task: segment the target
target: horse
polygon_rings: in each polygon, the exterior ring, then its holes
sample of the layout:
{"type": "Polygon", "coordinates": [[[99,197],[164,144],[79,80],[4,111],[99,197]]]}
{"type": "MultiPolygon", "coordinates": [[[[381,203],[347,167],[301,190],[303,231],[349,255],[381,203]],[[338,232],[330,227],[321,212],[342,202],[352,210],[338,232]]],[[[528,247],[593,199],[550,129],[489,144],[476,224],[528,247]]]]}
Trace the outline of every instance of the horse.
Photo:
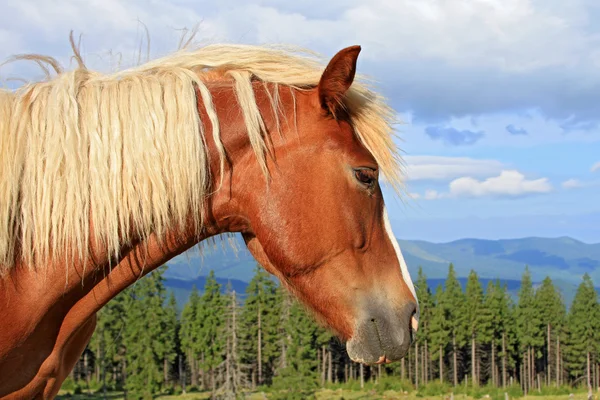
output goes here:
{"type": "Polygon", "coordinates": [[[0,94],[0,397],[10,399],[53,398],[87,346],[96,324],[96,313],[116,295],[161,264],[203,242],[227,234],[240,234],[253,257],[312,312],[313,316],[341,339],[351,360],[369,365],[393,362],[405,357],[418,328],[419,307],[415,289],[389,221],[381,184],[390,184],[399,194],[402,183],[402,159],[394,142],[396,113],[356,69],[361,46],[344,47],[325,63],[316,53],[291,47],[237,44],[215,44],[181,48],[162,57],[106,74],[87,68],[71,37],[76,66],[67,71],[53,58],[36,54],[15,57],[32,60],[48,71],[48,76],[0,94]]]}

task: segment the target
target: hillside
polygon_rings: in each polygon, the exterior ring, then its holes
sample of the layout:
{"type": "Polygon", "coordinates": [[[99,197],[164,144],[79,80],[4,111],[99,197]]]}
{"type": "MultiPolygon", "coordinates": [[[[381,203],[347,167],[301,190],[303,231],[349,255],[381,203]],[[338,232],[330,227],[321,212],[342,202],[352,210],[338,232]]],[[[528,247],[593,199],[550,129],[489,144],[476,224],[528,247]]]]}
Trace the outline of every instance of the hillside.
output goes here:
{"type": "Polygon", "coordinates": [[[420,264],[429,278],[443,278],[449,262],[453,262],[459,276],[466,276],[471,269],[476,270],[480,276],[486,278],[519,279],[524,269],[525,265],[529,266],[533,279],[541,281],[547,275],[553,279],[578,284],[584,273],[588,273],[596,282],[600,282],[600,244],[587,244],[567,237],[555,238],[532,238],[497,240],[463,239],[447,243],[434,243],[423,241],[413,241],[403,240],[399,241],[409,267],[414,269],[420,264]]]}
{"type": "MultiPolygon", "coordinates": [[[[202,293],[206,283],[206,278],[204,275],[192,280],[185,280],[174,278],[167,278],[165,281],[165,285],[168,290],[174,293],[179,308],[181,309],[188,300],[194,286],[202,293]]],[[[245,297],[245,292],[248,285],[247,282],[231,279],[217,278],[217,283],[221,285],[222,292],[226,293],[228,285],[231,284],[231,289],[235,291],[239,298],[242,299],[245,297]]]]}
{"type": "MultiPolygon", "coordinates": [[[[525,265],[529,266],[534,280],[541,281],[547,275],[553,279],[578,284],[583,274],[587,272],[595,282],[600,282],[600,244],[587,244],[568,237],[556,238],[532,238],[497,240],[463,239],[447,243],[435,243],[424,241],[398,240],[411,273],[416,274],[419,266],[423,267],[424,271],[429,278],[442,278],[446,276],[448,264],[452,262],[456,268],[458,276],[466,277],[471,269],[475,269],[482,278],[516,280],[520,280],[525,265]]],[[[170,267],[166,276],[186,280],[206,275],[210,269],[214,269],[217,277],[228,279],[236,279],[247,282],[251,279],[256,263],[238,236],[233,240],[238,249],[237,254],[224,242],[210,248],[205,248],[202,257],[194,250],[175,258],[168,263],[170,267]]]]}
{"type": "MultiPolygon", "coordinates": [[[[419,266],[423,267],[432,290],[446,278],[449,263],[453,262],[459,278],[466,278],[471,268],[478,272],[484,287],[490,279],[498,279],[507,284],[510,292],[514,295],[518,292],[520,281],[525,265],[529,266],[534,282],[541,282],[546,276],[550,276],[561,291],[567,304],[571,302],[582,275],[587,272],[600,287],[600,244],[587,244],[567,237],[555,238],[532,238],[497,240],[463,239],[447,243],[435,243],[424,241],[398,240],[411,273],[415,278],[419,266]]],[[[232,250],[230,246],[217,242],[217,246],[203,249],[201,257],[197,249],[175,258],[168,263],[169,267],[165,274],[168,286],[175,290],[179,301],[188,296],[194,282],[200,290],[204,284],[203,278],[212,268],[220,283],[225,285],[229,279],[238,293],[243,293],[246,284],[252,278],[256,263],[245,247],[242,240],[236,235],[234,242],[237,251],[232,250]]],[[[466,279],[461,279],[461,284],[465,283],[466,279]]]]}
{"type": "MultiPolygon", "coordinates": [[[[186,303],[192,290],[194,285],[201,293],[207,279],[203,276],[192,280],[184,280],[172,278],[166,280],[165,284],[168,290],[173,292],[180,308],[186,303]]],[[[231,283],[232,289],[236,291],[240,300],[243,301],[248,283],[243,281],[217,278],[217,282],[221,285],[223,294],[225,293],[227,284],[231,283]]],[[[572,301],[577,288],[576,284],[567,283],[563,281],[554,281],[554,283],[562,294],[565,304],[570,305],[572,301]]],[[[501,284],[506,286],[512,298],[516,301],[520,285],[520,280],[508,280],[500,279],[501,284]]],[[[433,293],[438,285],[444,285],[445,279],[440,278],[436,279],[427,279],[428,286],[433,293]]],[[[491,279],[481,278],[480,281],[484,291],[491,279]]],[[[462,277],[457,279],[464,289],[467,282],[467,278],[462,277]]],[[[534,287],[540,286],[540,282],[534,282],[534,287]]],[[[600,294],[600,286],[598,290],[600,294]]]]}

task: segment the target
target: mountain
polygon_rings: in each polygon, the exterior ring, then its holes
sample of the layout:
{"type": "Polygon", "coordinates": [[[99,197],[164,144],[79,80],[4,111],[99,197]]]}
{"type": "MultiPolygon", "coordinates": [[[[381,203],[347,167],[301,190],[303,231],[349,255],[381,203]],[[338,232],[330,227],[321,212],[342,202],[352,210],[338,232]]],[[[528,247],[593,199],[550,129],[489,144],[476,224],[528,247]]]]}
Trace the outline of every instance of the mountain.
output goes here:
{"type": "MultiPolygon", "coordinates": [[[[192,280],[185,280],[174,278],[169,278],[165,280],[165,285],[168,290],[174,293],[179,308],[182,309],[183,305],[187,302],[194,285],[201,294],[206,283],[206,277],[202,276],[192,280]]],[[[249,284],[243,281],[230,279],[216,278],[217,282],[221,285],[221,293],[227,294],[227,285],[231,284],[232,289],[236,291],[236,296],[243,302],[246,296],[245,292],[249,284]]],[[[520,286],[520,281],[514,280],[501,280],[501,284],[506,284],[509,292],[515,299],[520,286]]],[[[427,285],[433,293],[439,284],[444,287],[445,279],[427,279],[427,285]]],[[[457,278],[463,289],[466,288],[467,278],[457,278]]],[[[480,279],[485,292],[489,279],[480,279]]]]}
{"type": "MultiPolygon", "coordinates": [[[[206,277],[202,276],[192,280],[184,280],[173,278],[166,279],[165,284],[167,290],[173,292],[180,310],[187,301],[194,285],[202,293],[204,287],[206,282],[206,277]]],[[[248,283],[240,280],[217,278],[217,282],[221,285],[221,289],[222,293],[226,293],[227,284],[231,283],[232,289],[236,291],[237,296],[242,302],[245,298],[245,293],[248,283]]],[[[559,289],[567,306],[571,304],[577,288],[576,284],[567,283],[563,281],[554,281],[555,286],[559,289]]],[[[520,280],[508,280],[500,279],[501,285],[506,285],[508,292],[515,301],[518,299],[518,294],[521,284],[520,280]]],[[[444,286],[445,278],[438,278],[434,279],[427,279],[427,284],[433,294],[439,285],[444,286]]],[[[481,284],[485,292],[488,284],[493,279],[484,278],[480,278],[481,284]]],[[[460,277],[458,280],[463,289],[465,289],[468,278],[460,277]]],[[[534,289],[541,284],[540,282],[534,282],[534,289]]],[[[600,295],[600,288],[598,288],[599,293],[600,295]]]]}
{"type": "Polygon", "coordinates": [[[400,240],[399,243],[411,272],[420,265],[429,278],[445,278],[448,263],[453,263],[459,276],[467,276],[470,270],[474,269],[483,278],[520,279],[526,265],[530,268],[533,281],[540,281],[549,276],[556,281],[578,284],[584,273],[588,273],[594,281],[600,283],[600,244],[587,244],[568,237],[552,238],[532,238],[497,240],[463,239],[446,243],[434,243],[423,241],[400,240]]]}
{"type": "MultiPolygon", "coordinates": [[[[192,280],[188,280],[173,278],[165,278],[165,285],[168,290],[174,293],[178,305],[180,309],[186,304],[194,286],[202,293],[206,283],[206,276],[201,276],[192,280]]],[[[231,285],[231,289],[235,291],[238,298],[242,299],[245,297],[245,293],[248,283],[240,280],[230,279],[216,278],[217,283],[221,285],[221,292],[225,294],[229,283],[231,285]]]]}
{"type": "MultiPolygon", "coordinates": [[[[550,238],[528,237],[530,238],[498,240],[463,239],[445,243],[436,243],[424,241],[398,240],[412,276],[415,278],[420,265],[429,279],[432,290],[445,279],[450,261],[454,264],[458,277],[466,278],[471,269],[475,270],[482,280],[484,287],[489,279],[499,279],[508,285],[511,293],[517,294],[525,265],[528,265],[534,282],[540,282],[548,275],[560,289],[567,304],[569,304],[584,273],[588,273],[596,284],[600,286],[600,244],[587,244],[568,237],[550,238]]],[[[184,289],[181,282],[197,281],[198,290],[203,288],[202,279],[212,268],[222,284],[230,280],[238,285],[242,282],[249,282],[253,275],[256,262],[250,254],[239,236],[234,236],[228,245],[218,239],[211,245],[204,245],[201,252],[191,251],[177,257],[168,262],[169,267],[165,273],[169,287],[174,281],[173,288],[191,291],[191,284],[184,289]]]]}
{"type": "Polygon", "coordinates": [[[254,269],[257,263],[251,255],[240,237],[237,236],[231,239],[225,239],[221,242],[218,238],[215,243],[204,244],[172,259],[167,264],[169,267],[165,274],[165,278],[173,278],[183,280],[193,280],[202,276],[206,276],[211,269],[215,271],[215,277],[225,279],[233,279],[246,282],[250,281],[254,273],[254,269]]]}

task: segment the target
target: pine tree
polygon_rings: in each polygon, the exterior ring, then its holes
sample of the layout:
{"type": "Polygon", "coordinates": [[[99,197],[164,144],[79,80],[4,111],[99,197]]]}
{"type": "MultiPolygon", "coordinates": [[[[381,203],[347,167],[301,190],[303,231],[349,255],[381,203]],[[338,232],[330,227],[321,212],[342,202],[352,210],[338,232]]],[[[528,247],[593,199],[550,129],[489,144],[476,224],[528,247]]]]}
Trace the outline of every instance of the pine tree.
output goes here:
{"type": "Polygon", "coordinates": [[[180,332],[182,352],[186,355],[191,372],[191,386],[198,386],[198,379],[197,362],[200,352],[200,321],[199,317],[200,297],[198,290],[194,284],[189,298],[182,311],[180,332]]]}
{"type": "Polygon", "coordinates": [[[293,299],[290,309],[290,316],[286,330],[290,338],[288,354],[288,364],[299,376],[316,378],[315,373],[318,367],[317,354],[318,344],[317,346],[319,328],[302,304],[295,299],[293,299]]]}
{"type": "Polygon", "coordinates": [[[481,339],[483,344],[488,345],[490,350],[489,359],[491,380],[493,385],[506,387],[508,380],[508,374],[509,370],[514,364],[510,356],[511,350],[514,346],[516,337],[514,333],[514,317],[511,308],[512,303],[506,289],[506,286],[502,286],[497,279],[496,281],[489,281],[486,289],[481,317],[481,339]]]}
{"type": "Polygon", "coordinates": [[[535,377],[535,363],[537,351],[544,343],[540,316],[536,307],[535,296],[530,273],[527,266],[522,278],[518,304],[516,311],[516,323],[520,346],[520,352],[522,356],[521,372],[523,389],[527,392],[532,388],[535,377]]]}
{"type": "Polygon", "coordinates": [[[239,352],[239,340],[238,336],[239,330],[239,306],[236,292],[232,288],[229,281],[227,288],[227,296],[226,324],[225,328],[226,342],[225,376],[224,389],[227,395],[235,399],[244,382],[239,352]]]}
{"type": "Polygon", "coordinates": [[[499,370],[497,362],[498,356],[498,345],[501,341],[502,330],[500,310],[500,306],[502,293],[499,286],[499,282],[489,281],[485,292],[479,324],[479,339],[482,344],[489,347],[490,351],[490,376],[492,385],[498,385],[498,380],[499,370]]]}
{"type": "Polygon", "coordinates": [[[452,342],[452,356],[453,382],[455,386],[458,385],[458,367],[459,357],[458,352],[464,340],[465,308],[465,297],[457,278],[452,262],[449,266],[448,276],[446,280],[446,285],[442,301],[442,306],[445,310],[446,320],[446,326],[452,342]]]}
{"type": "Polygon", "coordinates": [[[125,353],[125,348],[123,342],[123,336],[125,324],[125,305],[127,295],[125,292],[121,292],[100,310],[97,314],[97,322],[96,327],[88,348],[94,349],[98,373],[97,379],[102,383],[104,392],[107,385],[115,388],[122,383],[118,378],[121,367],[125,353]]]}
{"type": "Polygon", "coordinates": [[[331,341],[333,337],[330,331],[326,329],[322,326],[314,322],[313,323],[315,331],[315,344],[318,354],[317,358],[320,361],[317,366],[321,373],[321,385],[324,386],[326,380],[331,383],[332,377],[332,356],[330,347],[331,341]]]}
{"type": "Polygon", "coordinates": [[[296,399],[314,398],[314,393],[319,385],[318,370],[323,361],[318,355],[322,350],[322,341],[326,339],[321,328],[315,323],[314,319],[306,310],[304,305],[286,292],[287,299],[283,298],[282,304],[289,303],[288,311],[281,320],[284,324],[284,332],[286,347],[285,367],[279,369],[272,382],[272,390],[282,393],[280,398],[292,398],[296,399]]]}
{"type": "Polygon", "coordinates": [[[163,284],[162,270],[160,269],[149,274],[135,283],[130,290],[130,297],[126,309],[126,325],[124,341],[127,351],[126,355],[127,363],[127,376],[126,387],[128,391],[128,397],[149,399],[160,390],[163,378],[161,350],[161,324],[164,320],[164,312],[165,290],[163,284]]]}
{"type": "Polygon", "coordinates": [[[465,311],[465,318],[466,336],[469,338],[471,346],[471,377],[473,385],[476,386],[480,383],[477,371],[477,367],[479,360],[477,356],[477,347],[478,335],[481,333],[483,313],[483,291],[478,277],[475,271],[471,270],[466,286],[466,299],[464,311],[465,311]]]}
{"type": "Polygon", "coordinates": [[[278,342],[278,346],[280,350],[280,354],[278,364],[278,370],[285,369],[288,365],[288,350],[290,339],[287,329],[286,329],[289,323],[291,306],[293,301],[290,294],[282,285],[278,285],[277,292],[277,302],[280,306],[278,307],[280,315],[279,315],[277,332],[278,342]]]}
{"type": "Polygon", "coordinates": [[[563,326],[566,313],[565,305],[562,301],[560,294],[554,286],[550,278],[546,277],[539,288],[536,292],[536,308],[542,325],[546,333],[545,338],[545,350],[544,354],[547,383],[549,386],[553,375],[556,380],[557,386],[559,381],[559,368],[555,367],[559,361],[559,355],[552,351],[552,347],[554,343],[560,343],[560,333],[563,326]],[[555,336],[557,340],[554,340],[555,336]]]}
{"type": "Polygon", "coordinates": [[[211,270],[206,280],[203,294],[200,299],[197,315],[196,317],[199,325],[199,349],[202,356],[202,369],[209,372],[211,392],[214,396],[217,388],[216,375],[216,369],[224,361],[226,340],[225,329],[225,313],[227,306],[226,300],[221,291],[221,285],[217,283],[213,269],[211,270]]]}
{"type": "Polygon", "coordinates": [[[435,306],[432,308],[429,335],[431,341],[432,353],[431,357],[433,361],[438,361],[438,370],[440,382],[444,382],[444,358],[445,350],[448,346],[450,342],[449,341],[447,317],[448,313],[444,301],[444,293],[442,285],[439,285],[436,290],[434,297],[435,306]]]}
{"type": "Polygon", "coordinates": [[[272,378],[280,353],[280,348],[277,338],[279,329],[280,309],[280,303],[277,286],[271,275],[259,265],[256,265],[255,273],[246,290],[246,298],[241,317],[242,331],[241,342],[244,356],[242,361],[246,364],[254,365],[254,374],[258,384],[268,383],[272,378]]]}
{"type": "MultiPolygon", "coordinates": [[[[416,363],[415,367],[415,371],[420,371],[421,381],[426,385],[429,378],[429,372],[430,348],[431,336],[430,328],[433,306],[433,300],[431,292],[427,284],[427,279],[421,267],[419,267],[416,285],[416,292],[419,303],[419,329],[416,338],[415,346],[418,354],[418,347],[422,348],[421,369],[416,363]]],[[[418,372],[415,376],[419,376],[418,372]]]]}
{"type": "Polygon", "coordinates": [[[517,316],[517,306],[510,295],[506,284],[504,284],[502,289],[503,293],[501,306],[502,314],[503,328],[505,333],[502,350],[502,359],[507,371],[511,370],[514,376],[516,374],[517,366],[520,355],[519,350],[519,344],[518,327],[515,323],[517,316]]]}
{"type": "Polygon", "coordinates": [[[581,376],[585,376],[587,388],[592,388],[592,369],[595,364],[593,360],[597,360],[600,349],[600,306],[598,303],[598,296],[590,276],[586,273],[583,277],[582,283],[579,285],[568,316],[569,336],[569,369],[573,377],[581,376]]]}
{"type": "Polygon", "coordinates": [[[158,355],[163,359],[163,379],[165,388],[169,384],[171,367],[177,356],[177,351],[179,347],[179,326],[177,304],[173,292],[171,292],[164,313],[164,317],[161,326],[161,336],[160,343],[157,344],[158,348],[158,355]]]}

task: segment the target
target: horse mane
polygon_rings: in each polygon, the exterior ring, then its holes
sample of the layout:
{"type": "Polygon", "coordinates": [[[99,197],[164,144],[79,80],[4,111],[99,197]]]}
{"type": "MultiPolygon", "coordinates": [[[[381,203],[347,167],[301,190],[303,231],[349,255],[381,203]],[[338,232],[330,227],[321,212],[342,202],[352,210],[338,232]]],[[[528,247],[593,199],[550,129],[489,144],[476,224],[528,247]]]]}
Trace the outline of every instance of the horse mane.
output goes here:
{"type": "MultiPolygon", "coordinates": [[[[221,173],[225,167],[225,154],[220,138],[219,122],[206,83],[216,76],[233,80],[238,103],[242,111],[250,140],[262,169],[266,173],[264,125],[251,87],[254,80],[301,90],[317,86],[325,64],[312,53],[296,48],[223,44],[215,44],[194,48],[187,48],[138,66],[107,74],[88,69],[73,45],[77,67],[65,72],[57,61],[48,56],[26,55],[17,58],[33,60],[48,72],[47,64],[56,71],[56,75],[40,81],[28,83],[14,91],[0,89],[0,276],[12,268],[18,256],[30,267],[53,260],[87,260],[91,240],[106,250],[111,257],[118,257],[120,248],[136,237],[145,238],[153,232],[160,237],[173,225],[183,225],[192,209],[199,232],[203,225],[203,203],[211,190],[205,132],[208,122],[219,152],[221,173]],[[201,121],[197,107],[196,88],[201,98],[210,121],[201,121]]],[[[344,101],[357,136],[376,159],[385,178],[396,190],[400,185],[400,159],[393,141],[395,114],[379,95],[372,91],[364,78],[358,74],[344,101]]],[[[273,110],[279,110],[278,96],[271,96],[273,110]]]]}

